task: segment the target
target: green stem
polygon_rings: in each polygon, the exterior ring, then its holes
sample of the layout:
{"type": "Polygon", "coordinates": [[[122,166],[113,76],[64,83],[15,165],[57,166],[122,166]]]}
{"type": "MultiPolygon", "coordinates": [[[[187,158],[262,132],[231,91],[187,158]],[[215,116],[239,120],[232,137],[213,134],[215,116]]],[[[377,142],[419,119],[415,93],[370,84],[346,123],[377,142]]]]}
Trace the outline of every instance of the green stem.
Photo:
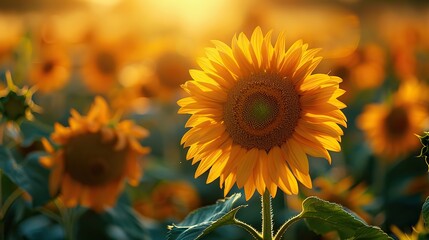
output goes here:
{"type": "Polygon", "coordinates": [[[271,197],[269,193],[269,191],[265,191],[261,198],[262,198],[262,230],[263,240],[273,240],[273,231],[272,212],[271,197]]]}
{"type": "Polygon", "coordinates": [[[251,226],[246,223],[234,218],[234,220],[233,224],[242,228],[248,232],[252,235],[254,239],[259,240],[263,240],[261,233],[260,233],[255,229],[251,226]]]}
{"type": "Polygon", "coordinates": [[[74,228],[73,223],[74,219],[72,219],[72,213],[73,209],[68,209],[63,203],[60,199],[56,198],[54,201],[54,202],[58,209],[60,213],[61,218],[61,222],[64,228],[64,230],[66,235],[66,239],[70,240],[74,240],[74,228]]]}
{"type": "Polygon", "coordinates": [[[59,223],[61,223],[62,220],[61,219],[59,216],[50,210],[44,207],[42,207],[37,210],[39,211],[43,214],[51,218],[59,223]]]}
{"type": "Polygon", "coordinates": [[[0,145],[3,145],[4,134],[4,130],[6,125],[6,123],[0,123],[0,145]]]}
{"type": "Polygon", "coordinates": [[[42,122],[36,119],[35,119],[31,121],[32,124],[37,127],[44,131],[45,131],[49,133],[53,132],[54,129],[55,128],[42,122]]]}
{"type": "Polygon", "coordinates": [[[24,191],[19,188],[17,188],[12,193],[6,200],[3,205],[0,209],[0,220],[2,221],[5,216],[7,211],[9,208],[14,202],[24,191]]]}
{"type": "Polygon", "coordinates": [[[289,226],[298,221],[302,219],[301,213],[291,218],[283,224],[275,235],[274,240],[280,240],[284,234],[285,232],[289,227],[289,226]]]}

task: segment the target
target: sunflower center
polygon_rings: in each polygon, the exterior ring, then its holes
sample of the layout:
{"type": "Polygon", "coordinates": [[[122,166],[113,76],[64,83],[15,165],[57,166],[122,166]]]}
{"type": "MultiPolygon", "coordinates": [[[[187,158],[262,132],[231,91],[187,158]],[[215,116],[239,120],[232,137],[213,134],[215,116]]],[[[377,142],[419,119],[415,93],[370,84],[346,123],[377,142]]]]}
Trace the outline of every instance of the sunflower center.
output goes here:
{"type": "Polygon", "coordinates": [[[116,71],[116,67],[117,63],[115,58],[111,53],[105,52],[101,52],[96,55],[96,65],[97,67],[102,73],[107,75],[112,74],[116,71]]]}
{"type": "Polygon", "coordinates": [[[68,144],[64,146],[64,151],[65,171],[76,181],[82,184],[92,186],[99,186],[120,179],[125,169],[126,148],[119,151],[114,150],[116,139],[109,141],[102,141],[101,133],[88,133],[73,137],[69,140],[68,144]]]}
{"type": "Polygon", "coordinates": [[[250,126],[254,129],[262,129],[268,125],[274,120],[278,113],[279,107],[276,101],[276,99],[271,96],[261,93],[255,93],[247,97],[243,105],[243,115],[245,123],[250,126]]]}
{"type": "Polygon", "coordinates": [[[407,133],[409,126],[409,119],[406,111],[407,110],[402,107],[394,107],[387,116],[385,120],[385,129],[388,135],[392,137],[396,138],[404,136],[405,133],[407,133]]]}
{"type": "Polygon", "coordinates": [[[245,78],[238,80],[236,84],[228,93],[227,101],[224,106],[224,119],[226,128],[234,142],[246,148],[257,148],[269,151],[272,147],[283,144],[293,133],[299,119],[301,110],[299,100],[299,95],[295,90],[293,84],[286,79],[271,73],[261,73],[251,75],[245,78]]]}
{"type": "Polygon", "coordinates": [[[17,95],[15,92],[10,92],[7,96],[0,98],[0,112],[6,120],[16,121],[22,118],[25,118],[26,112],[29,107],[27,103],[26,102],[26,97],[17,95]]]}
{"type": "Polygon", "coordinates": [[[47,74],[48,73],[49,73],[53,70],[55,65],[54,61],[50,60],[49,60],[45,62],[42,67],[42,71],[47,74]]]}

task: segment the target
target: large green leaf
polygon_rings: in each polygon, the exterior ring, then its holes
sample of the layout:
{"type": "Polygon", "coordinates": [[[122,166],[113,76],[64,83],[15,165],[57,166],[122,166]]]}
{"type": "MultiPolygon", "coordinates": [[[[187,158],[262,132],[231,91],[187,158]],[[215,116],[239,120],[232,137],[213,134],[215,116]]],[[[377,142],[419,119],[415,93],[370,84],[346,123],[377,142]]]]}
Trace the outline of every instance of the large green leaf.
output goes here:
{"type": "Polygon", "coordinates": [[[0,168],[9,178],[13,182],[19,187],[29,193],[32,197],[32,202],[34,206],[39,206],[45,204],[51,197],[49,193],[48,187],[49,171],[41,166],[38,161],[39,157],[42,153],[41,152],[37,152],[29,154],[25,160],[23,165],[17,163],[10,150],[4,146],[0,146],[0,168]]]}
{"type": "Polygon", "coordinates": [[[341,239],[368,239],[377,240],[392,239],[378,227],[368,225],[362,220],[358,218],[346,210],[340,205],[323,200],[316,197],[309,197],[303,201],[303,210],[301,214],[301,218],[305,218],[305,220],[310,229],[318,234],[324,234],[333,231],[337,231],[341,239]]]}
{"type": "Polygon", "coordinates": [[[171,240],[195,240],[199,239],[219,227],[230,224],[234,222],[235,215],[240,208],[245,207],[245,205],[241,205],[233,209],[234,203],[241,197],[241,193],[237,193],[228,198],[221,200],[219,200],[216,204],[201,208],[191,213],[180,223],[176,225],[169,226],[170,232],[169,230],[168,239],[171,240]]]}

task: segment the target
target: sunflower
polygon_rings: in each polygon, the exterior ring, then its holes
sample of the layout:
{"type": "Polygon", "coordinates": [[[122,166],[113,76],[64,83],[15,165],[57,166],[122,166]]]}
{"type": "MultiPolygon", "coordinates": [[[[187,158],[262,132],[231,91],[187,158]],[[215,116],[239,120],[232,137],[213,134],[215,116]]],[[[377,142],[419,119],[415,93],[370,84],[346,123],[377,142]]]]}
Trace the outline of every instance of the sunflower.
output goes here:
{"type": "Polygon", "coordinates": [[[428,116],[427,111],[423,105],[420,93],[424,86],[420,84],[403,84],[393,97],[393,101],[389,102],[369,104],[365,108],[363,113],[358,117],[357,122],[358,127],[363,130],[374,153],[380,156],[384,156],[387,160],[392,161],[401,156],[419,148],[420,144],[419,140],[414,133],[419,133],[423,131],[428,116]]]}
{"type": "Polygon", "coordinates": [[[69,79],[70,75],[70,62],[68,57],[66,53],[63,49],[55,48],[56,49],[47,48],[42,51],[38,61],[33,64],[31,69],[29,78],[31,83],[36,86],[42,92],[52,92],[60,89],[66,85],[69,79]]]}
{"type": "Polygon", "coordinates": [[[182,36],[168,35],[170,36],[157,38],[147,44],[145,55],[148,63],[147,65],[151,70],[150,76],[147,76],[147,80],[141,79],[138,83],[142,95],[151,98],[155,98],[159,100],[168,101],[175,97],[177,101],[179,91],[182,93],[181,85],[190,79],[189,71],[195,64],[193,60],[196,55],[195,48],[195,43],[192,46],[187,38],[186,41],[182,36]]]}
{"type": "Polygon", "coordinates": [[[345,92],[339,88],[340,78],[323,74],[312,74],[322,57],[315,57],[320,49],[308,49],[308,45],[300,41],[295,42],[289,49],[285,49],[285,34],[281,32],[274,46],[271,43],[271,31],[264,36],[259,27],[254,30],[250,40],[242,33],[232,39],[232,48],[219,41],[214,41],[216,48],[206,48],[207,57],[197,60],[202,70],[190,70],[193,80],[187,81],[183,87],[190,96],[179,100],[179,114],[192,114],[185,126],[192,128],[182,137],[182,144],[188,148],[187,160],[193,159],[192,163],[201,162],[195,172],[195,178],[209,170],[207,184],[218,178],[226,196],[235,183],[240,188],[244,188],[247,201],[254,193],[255,189],[262,195],[267,188],[273,198],[276,194],[278,186],[283,192],[289,195],[298,193],[298,181],[308,188],[312,187],[307,156],[324,157],[331,163],[331,158],[327,150],[340,151],[340,142],[343,131],[337,124],[346,126],[346,118],[341,109],[346,106],[336,98],[345,92]]]}
{"type": "Polygon", "coordinates": [[[149,198],[138,200],[134,203],[134,209],[142,215],[157,220],[169,220],[167,219],[181,220],[190,212],[195,209],[200,205],[200,199],[195,188],[186,181],[177,181],[175,182],[164,182],[157,185],[151,193],[149,198]]]}
{"type": "Polygon", "coordinates": [[[12,80],[11,76],[9,72],[6,72],[7,87],[1,90],[0,91],[0,118],[2,122],[19,122],[25,119],[32,120],[34,117],[32,113],[40,110],[40,107],[35,104],[32,100],[32,97],[34,93],[34,88],[29,89],[26,87],[20,88],[15,85],[12,80]]]}
{"type": "Polygon", "coordinates": [[[34,120],[33,112],[40,112],[41,108],[32,101],[32,97],[34,93],[34,88],[29,89],[26,87],[20,88],[15,85],[12,80],[10,72],[7,72],[6,75],[7,84],[6,88],[0,90],[0,144],[3,139],[3,130],[5,129],[9,130],[7,132],[11,133],[13,138],[18,141],[19,137],[19,125],[22,121],[27,120],[34,120]]]}
{"type": "Polygon", "coordinates": [[[117,86],[120,70],[124,67],[127,60],[127,54],[121,50],[123,50],[121,43],[108,41],[95,41],[89,45],[88,54],[83,62],[82,73],[84,83],[91,92],[98,93],[107,93],[113,88],[117,86]]]}
{"type": "Polygon", "coordinates": [[[129,119],[119,122],[112,118],[105,100],[101,97],[97,97],[87,116],[82,116],[74,110],[70,111],[72,116],[69,121],[70,127],[65,127],[59,124],[55,124],[55,132],[50,136],[54,143],[60,146],[56,151],[45,138],[43,141],[45,148],[50,155],[39,159],[44,166],[52,169],[49,182],[50,195],[55,195],[59,192],[64,204],[70,208],[79,204],[100,212],[107,208],[112,207],[123,188],[125,179],[132,185],[138,185],[141,174],[138,160],[139,156],[148,153],[148,148],[142,147],[137,139],[146,137],[148,133],[144,128],[134,125],[129,119]]]}
{"type": "Polygon", "coordinates": [[[342,83],[342,87],[348,91],[342,98],[345,102],[351,101],[359,90],[365,90],[374,89],[380,86],[383,82],[385,78],[385,54],[381,48],[381,47],[373,43],[365,43],[346,57],[338,58],[330,66],[332,73],[346,80],[342,83]]]}
{"type": "Polygon", "coordinates": [[[420,217],[418,221],[415,226],[412,227],[412,232],[410,233],[403,232],[396,226],[391,226],[391,230],[398,240],[413,240],[426,239],[429,235],[428,231],[425,229],[425,225],[423,217],[420,217]]]}

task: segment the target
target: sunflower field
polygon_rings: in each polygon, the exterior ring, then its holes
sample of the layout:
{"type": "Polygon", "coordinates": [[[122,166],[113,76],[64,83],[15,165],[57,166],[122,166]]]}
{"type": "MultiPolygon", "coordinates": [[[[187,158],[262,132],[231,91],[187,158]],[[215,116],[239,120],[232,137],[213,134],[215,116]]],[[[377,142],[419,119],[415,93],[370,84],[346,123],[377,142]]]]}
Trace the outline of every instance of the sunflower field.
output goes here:
{"type": "Polygon", "coordinates": [[[91,239],[122,240],[191,240],[372,239],[429,240],[429,182],[428,174],[429,122],[429,1],[314,0],[234,0],[63,0],[1,0],[0,9],[0,240],[87,240],[91,239]]]}

